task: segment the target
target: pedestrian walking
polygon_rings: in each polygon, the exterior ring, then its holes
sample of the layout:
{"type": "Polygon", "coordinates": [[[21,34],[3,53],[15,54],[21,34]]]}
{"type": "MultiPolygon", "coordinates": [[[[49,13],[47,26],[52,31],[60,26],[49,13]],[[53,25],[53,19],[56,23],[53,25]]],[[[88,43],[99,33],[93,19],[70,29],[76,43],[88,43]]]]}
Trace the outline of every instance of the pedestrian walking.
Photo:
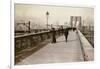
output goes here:
{"type": "Polygon", "coordinates": [[[63,36],[64,31],[63,26],[61,26],[61,33],[63,36]]]}
{"type": "Polygon", "coordinates": [[[52,28],[51,32],[52,34],[52,43],[56,43],[56,33],[55,28],[52,28]]]}
{"type": "Polygon", "coordinates": [[[67,31],[69,31],[67,27],[64,32],[65,38],[67,43],[68,34],[69,32],[67,31]]]}

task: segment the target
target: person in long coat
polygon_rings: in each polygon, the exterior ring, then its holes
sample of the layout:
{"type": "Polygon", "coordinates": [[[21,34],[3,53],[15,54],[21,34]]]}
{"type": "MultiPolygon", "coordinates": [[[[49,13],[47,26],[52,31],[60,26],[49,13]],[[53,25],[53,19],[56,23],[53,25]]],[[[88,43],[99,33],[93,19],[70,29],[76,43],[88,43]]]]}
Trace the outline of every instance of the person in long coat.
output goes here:
{"type": "Polygon", "coordinates": [[[69,31],[67,27],[64,32],[65,38],[67,43],[68,35],[68,31],[69,31]]]}
{"type": "Polygon", "coordinates": [[[52,31],[52,43],[56,43],[56,33],[55,28],[52,28],[51,33],[52,31]]]}

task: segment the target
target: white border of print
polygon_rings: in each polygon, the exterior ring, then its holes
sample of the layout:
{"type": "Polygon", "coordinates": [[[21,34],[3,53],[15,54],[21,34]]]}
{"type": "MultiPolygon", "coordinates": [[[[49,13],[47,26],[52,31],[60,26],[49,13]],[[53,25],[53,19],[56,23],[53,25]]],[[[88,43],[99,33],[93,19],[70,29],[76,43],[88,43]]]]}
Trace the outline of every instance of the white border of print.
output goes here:
{"type": "Polygon", "coordinates": [[[90,67],[94,64],[94,62],[90,62],[82,63],[80,62],[76,63],[78,62],[74,63],[73,62],[71,63],[60,63],[50,64],[46,64],[32,65],[14,65],[14,38],[13,40],[14,36],[14,3],[18,3],[29,4],[33,4],[48,5],[52,5],[63,6],[67,6],[82,7],[90,7],[94,8],[94,5],[92,5],[89,3],[90,4],[86,3],[84,4],[77,2],[72,2],[75,0],[70,0],[70,4],[68,0],[68,2],[64,2],[65,0],[56,1],[56,0],[55,1],[51,0],[53,1],[45,0],[44,1],[38,0],[37,1],[31,0],[13,0],[15,1],[12,0],[11,3],[11,26],[10,24],[11,28],[10,31],[11,29],[11,61],[10,65],[11,63],[11,68],[22,69],[34,69],[32,68],[37,69],[71,69],[69,68],[73,69],[77,69],[84,68],[82,69],[90,67]]]}

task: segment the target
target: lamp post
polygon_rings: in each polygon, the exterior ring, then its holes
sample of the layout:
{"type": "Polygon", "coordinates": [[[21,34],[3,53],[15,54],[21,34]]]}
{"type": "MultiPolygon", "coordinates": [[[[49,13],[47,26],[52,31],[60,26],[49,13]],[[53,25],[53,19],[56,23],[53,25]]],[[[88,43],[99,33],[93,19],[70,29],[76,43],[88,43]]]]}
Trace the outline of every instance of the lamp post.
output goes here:
{"type": "Polygon", "coordinates": [[[47,10],[46,14],[47,22],[47,31],[48,29],[48,22],[49,12],[47,10]]]}

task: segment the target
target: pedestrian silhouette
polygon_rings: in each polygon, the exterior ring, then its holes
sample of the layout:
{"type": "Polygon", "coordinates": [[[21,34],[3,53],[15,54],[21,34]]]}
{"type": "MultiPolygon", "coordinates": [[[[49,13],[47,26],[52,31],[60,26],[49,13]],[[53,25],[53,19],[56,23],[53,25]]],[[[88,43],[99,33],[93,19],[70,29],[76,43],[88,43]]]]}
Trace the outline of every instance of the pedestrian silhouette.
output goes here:
{"type": "Polygon", "coordinates": [[[63,36],[64,31],[63,26],[61,26],[61,33],[63,36]]]}
{"type": "Polygon", "coordinates": [[[69,31],[67,27],[64,32],[65,38],[67,43],[68,34],[68,30],[69,31]]]}
{"type": "Polygon", "coordinates": [[[55,28],[52,28],[51,32],[52,34],[52,43],[56,43],[56,33],[55,28]]]}
{"type": "Polygon", "coordinates": [[[77,30],[75,29],[77,28],[73,27],[73,31],[77,30]]]}

